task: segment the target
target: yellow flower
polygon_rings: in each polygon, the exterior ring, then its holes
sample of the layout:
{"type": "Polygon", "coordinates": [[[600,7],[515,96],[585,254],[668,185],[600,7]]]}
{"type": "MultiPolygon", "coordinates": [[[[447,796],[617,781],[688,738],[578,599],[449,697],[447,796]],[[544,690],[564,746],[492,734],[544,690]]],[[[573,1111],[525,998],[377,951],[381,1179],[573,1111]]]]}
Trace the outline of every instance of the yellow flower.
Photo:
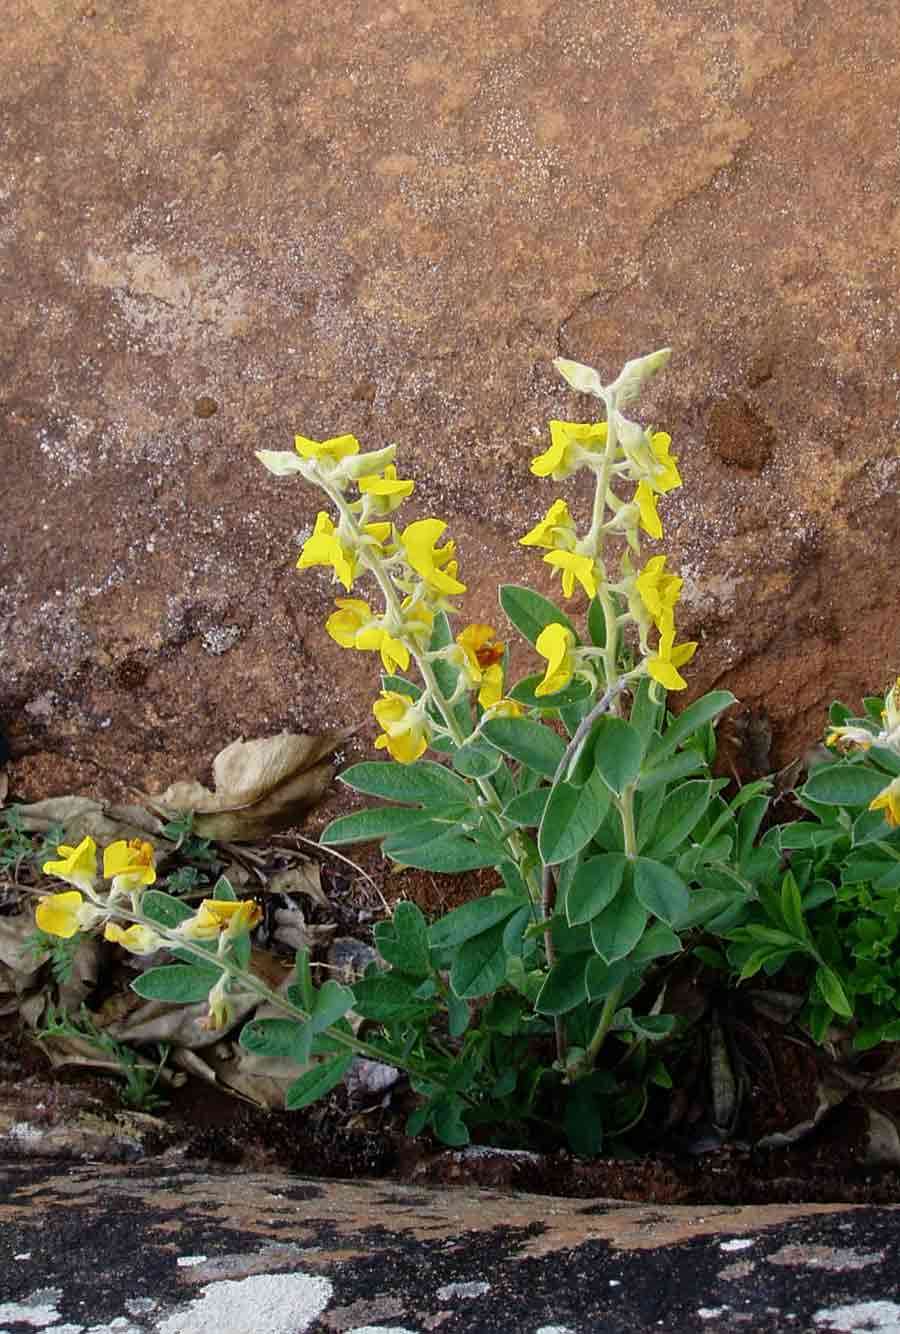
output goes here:
{"type": "Polygon", "coordinates": [[[518,701],[508,698],[502,698],[485,708],[484,721],[496,718],[515,718],[524,716],[526,712],[525,706],[518,701]]]}
{"type": "Polygon", "coordinates": [[[204,900],[193,917],[179,924],[174,933],[189,939],[206,940],[216,939],[224,928],[228,936],[234,936],[252,928],[261,920],[262,914],[257,904],[251,900],[204,900]]]}
{"type": "Polygon", "coordinates": [[[833,727],[826,737],[826,745],[830,747],[834,746],[842,753],[849,753],[857,749],[868,750],[876,739],[872,733],[861,727],[849,725],[833,727]]]}
{"type": "Polygon", "coordinates": [[[110,894],[112,898],[155,883],[156,875],[153,859],[154,851],[151,843],[138,839],[127,841],[119,840],[111,844],[104,850],[103,869],[104,878],[112,879],[110,894]]]}
{"type": "Polygon", "coordinates": [[[651,434],[650,445],[657,464],[649,481],[655,492],[663,494],[682,485],[682,481],[677,468],[677,457],[670,455],[671,438],[665,431],[651,434]]]}
{"type": "Polygon", "coordinates": [[[657,511],[657,498],[647,481],[642,480],[638,484],[633,500],[639,510],[641,526],[650,537],[660,539],[663,534],[662,526],[657,511]]]}
{"type": "Polygon", "coordinates": [[[410,480],[401,480],[397,478],[396,467],[392,464],[385,467],[382,474],[364,475],[357,480],[360,493],[368,495],[372,498],[375,512],[385,514],[395,511],[414,491],[414,482],[410,480]]]}
{"type": "Polygon", "coordinates": [[[489,709],[496,705],[501,699],[503,690],[503,669],[499,663],[488,667],[484,672],[478,695],[478,701],[483,709],[489,709]]]}
{"type": "Polygon", "coordinates": [[[540,477],[550,476],[555,480],[561,480],[571,475],[579,468],[591,460],[591,456],[602,452],[606,444],[608,430],[606,422],[580,424],[551,420],[549,424],[551,443],[547,450],[532,461],[530,469],[533,474],[540,477]]]}
{"type": "Polygon", "coordinates": [[[295,438],[295,450],[304,458],[334,464],[348,456],[359,452],[359,441],[352,435],[343,435],[318,442],[297,434],[295,438]]]}
{"type": "Polygon", "coordinates": [[[336,598],[335,605],[339,609],[328,618],[325,627],[330,637],[341,646],[347,648],[358,648],[356,640],[360,631],[371,623],[375,618],[367,602],[363,599],[349,598],[336,598]]]}
{"type": "Polygon", "coordinates": [[[343,545],[336,533],[335,526],[327,512],[321,510],[317,516],[314,533],[305,543],[297,563],[297,568],[306,568],[317,565],[328,565],[332,566],[338,579],[349,590],[357,572],[357,559],[355,553],[343,545]]]}
{"type": "Polygon", "coordinates": [[[644,606],[657,626],[661,631],[672,616],[683,586],[683,579],[665,572],[666,555],[659,555],[649,559],[635,579],[635,585],[644,606]]]}
{"type": "Polygon", "coordinates": [[[458,594],[466,591],[466,586],[456,579],[455,544],[449,541],[443,548],[437,548],[436,544],[448,526],[441,520],[430,518],[409,524],[400,536],[400,542],[404,549],[407,561],[413,570],[424,580],[428,587],[444,594],[458,594]]]}
{"type": "Polygon", "coordinates": [[[543,680],[535,689],[535,695],[540,696],[556,693],[571,681],[575,668],[575,636],[569,628],[554,622],[544,627],[535,643],[535,648],[540,655],[547,659],[547,666],[543,680]]]}
{"type": "Polygon", "coordinates": [[[218,980],[210,991],[207,998],[208,1012],[206,1017],[201,1026],[210,1031],[220,1031],[230,1026],[235,1014],[234,1006],[230,1003],[227,993],[229,976],[223,972],[218,980]]]}
{"type": "Polygon", "coordinates": [[[573,552],[556,550],[550,552],[543,557],[544,561],[561,570],[563,594],[567,597],[572,597],[576,578],[590,598],[597,596],[597,585],[594,558],[573,552]]]}
{"type": "Polygon", "coordinates": [[[571,550],[574,546],[576,538],[576,530],[566,500],[558,499],[551,505],[543,519],[520,540],[518,544],[558,550],[571,550]]]}
{"type": "Polygon", "coordinates": [[[88,891],[93,890],[97,877],[96,858],[97,847],[93,839],[87,835],[77,847],[59,845],[56,850],[60,860],[44,862],[42,868],[44,873],[61,879],[81,890],[88,891]]]}
{"type": "Polygon", "coordinates": [[[398,668],[403,672],[408,668],[410,660],[409,650],[403,642],[392,635],[380,623],[368,626],[360,630],[357,636],[355,647],[361,650],[379,651],[383,667],[388,674],[394,674],[398,668]]]}
{"type": "Polygon", "coordinates": [[[647,659],[646,664],[650,676],[668,690],[679,690],[687,688],[687,683],[679,673],[677,669],[691,660],[698,646],[694,641],[686,642],[676,646],[674,642],[675,634],[674,619],[670,617],[660,630],[660,640],[656,654],[647,659]]]}
{"type": "Polygon", "coordinates": [[[496,631],[488,624],[475,623],[468,625],[455,639],[462,651],[466,677],[470,686],[479,686],[478,700],[483,708],[489,707],[501,699],[503,688],[503,659],[506,645],[496,639],[496,631]]]}
{"type": "Polygon", "coordinates": [[[421,598],[417,599],[412,596],[405,598],[401,605],[406,635],[419,642],[426,642],[430,639],[434,620],[434,611],[421,598]]]}
{"type": "Polygon", "coordinates": [[[36,924],[41,931],[65,939],[71,938],[80,931],[87,930],[105,917],[104,910],[85,901],[79,890],[72,890],[42,898],[37,907],[35,915],[36,924]]]}
{"type": "Polygon", "coordinates": [[[392,691],[382,691],[380,699],[373,704],[373,712],[379,725],[384,729],[375,742],[376,749],[387,748],[393,759],[401,763],[412,763],[426,751],[430,734],[430,729],[424,710],[414,701],[402,694],[392,691]]]}
{"type": "Polygon", "coordinates": [[[896,777],[870,802],[869,810],[883,810],[885,819],[892,828],[900,827],[900,777],[896,777]]]}
{"type": "Polygon", "coordinates": [[[137,955],[149,955],[166,943],[164,939],[146,925],[135,923],[124,929],[113,921],[106,925],[104,932],[105,939],[119,944],[128,951],[137,955]]]}

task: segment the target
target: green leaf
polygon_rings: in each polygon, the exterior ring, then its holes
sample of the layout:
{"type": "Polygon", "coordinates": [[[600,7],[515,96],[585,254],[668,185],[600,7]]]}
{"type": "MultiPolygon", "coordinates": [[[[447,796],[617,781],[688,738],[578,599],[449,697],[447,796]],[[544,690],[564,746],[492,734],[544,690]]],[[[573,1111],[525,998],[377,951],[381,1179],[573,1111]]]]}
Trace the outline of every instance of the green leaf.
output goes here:
{"type": "Polygon", "coordinates": [[[519,718],[496,718],[482,724],[482,733],[493,746],[546,777],[553,778],[567,748],[561,737],[546,725],[529,719],[519,718]]]}
{"type": "Polygon", "coordinates": [[[596,647],[605,648],[607,635],[606,619],[602,603],[599,598],[594,597],[591,601],[588,608],[587,621],[588,631],[592,644],[596,647]]]}
{"type": "Polygon", "coordinates": [[[752,952],[745,960],[739,975],[739,981],[744,981],[757,974],[765,965],[779,956],[781,952],[770,946],[764,946],[752,952]]]}
{"type": "Polygon", "coordinates": [[[419,908],[413,902],[401,902],[396,905],[392,919],[377,924],[374,931],[376,947],[385,961],[411,977],[422,978],[430,975],[431,971],[428,926],[419,908]]]}
{"type": "Polygon", "coordinates": [[[893,750],[883,746],[873,745],[866,753],[866,760],[877,765],[891,776],[900,776],[900,754],[893,750]]]}
{"type": "Polygon", "coordinates": [[[382,851],[401,865],[451,874],[499,864],[508,854],[504,847],[480,836],[467,837],[454,832],[446,832],[446,828],[433,821],[421,827],[421,837],[416,846],[407,846],[405,834],[396,841],[392,838],[384,841],[382,851]]]}
{"type": "Polygon", "coordinates": [[[219,967],[199,963],[167,965],[149,969],[131,982],[132,990],[146,999],[153,999],[175,1004],[187,1005],[204,1001],[221,976],[222,971],[219,967]]]}
{"type": "Polygon", "coordinates": [[[753,798],[746,804],[740,812],[738,820],[738,835],[735,853],[738,864],[742,864],[751,853],[763,819],[768,809],[769,800],[767,796],[760,795],[753,798]]]}
{"type": "Polygon", "coordinates": [[[607,785],[619,797],[626,787],[636,779],[640,770],[643,747],[641,735],[637,729],[621,718],[606,716],[599,719],[592,729],[591,737],[595,767],[607,785]]]}
{"type": "Polygon", "coordinates": [[[605,818],[610,802],[609,791],[596,771],[584,786],[578,787],[563,780],[556,784],[552,790],[539,828],[538,841],[541,856],[545,864],[552,865],[567,861],[590,842],[605,818]]]}
{"type": "Polygon", "coordinates": [[[676,872],[659,861],[641,856],[634,860],[634,891],[641,904],[650,912],[669,925],[677,924],[687,911],[690,900],[687,885],[676,872]]]}
{"type": "Polygon", "coordinates": [[[548,786],[543,786],[520,794],[511,800],[504,809],[503,814],[505,819],[516,826],[530,828],[537,828],[541,822],[551,790],[548,786]]]}
{"type": "MultiPolygon", "coordinates": [[[[422,823],[423,810],[420,806],[410,807],[396,806],[392,807],[377,807],[359,811],[336,819],[330,823],[320,835],[319,843],[326,846],[334,846],[371,841],[402,832],[405,828],[422,823]]],[[[471,808],[467,805],[458,804],[454,807],[442,807],[442,814],[455,810],[454,819],[471,808]]]]}
{"type": "Polygon", "coordinates": [[[433,1007],[431,1000],[422,1000],[415,995],[418,979],[408,979],[397,973],[390,972],[364,978],[354,983],[354,1010],[363,1018],[384,1023],[411,1018],[428,1013],[433,1007]]]}
{"type": "Polygon", "coordinates": [[[216,882],[209,897],[216,900],[227,901],[236,901],[237,896],[229,880],[223,874],[216,882]]]}
{"type": "Polygon", "coordinates": [[[351,766],[339,775],[340,780],[357,792],[400,802],[417,803],[429,807],[455,803],[474,804],[473,792],[469,784],[445,766],[430,761],[420,760],[412,764],[387,761],[364,762],[351,766]]]}
{"type": "Polygon", "coordinates": [[[312,1033],[317,1034],[334,1024],[350,1010],[354,1003],[354,991],[332,979],[325,981],[316,995],[309,1023],[312,1033]]]}
{"type": "Polygon", "coordinates": [[[628,960],[631,965],[643,964],[659,957],[680,953],[683,948],[681,938],[660,920],[651,924],[646,930],[628,960]]]}
{"type": "Polygon", "coordinates": [[[648,676],[640,678],[634,690],[630,718],[631,725],[636,728],[640,735],[645,749],[654,733],[658,730],[664,714],[664,704],[653,699],[651,687],[652,683],[648,676]]]}
{"type": "Polygon", "coordinates": [[[502,923],[487,931],[468,939],[458,946],[450,972],[450,984],[454,994],[461,999],[473,999],[493,993],[505,982],[506,968],[506,955],[503,945],[504,927],[502,923]]]}
{"type": "Polygon", "coordinates": [[[658,818],[649,851],[657,858],[662,858],[679,849],[706,811],[711,796],[712,784],[707,780],[693,780],[684,783],[667,794],[658,818]]]}
{"type": "Polygon", "coordinates": [[[544,673],[536,673],[522,679],[507,691],[507,696],[530,708],[534,708],[546,711],[573,705],[590,698],[593,694],[593,689],[588,681],[576,678],[567,686],[551,695],[535,695],[535,689],[544,679],[544,673]]]}
{"type": "Polygon", "coordinates": [[[867,805],[886,787],[884,775],[863,767],[857,763],[825,764],[812,772],[800,792],[801,797],[826,805],[836,805],[854,807],[867,805]]]}
{"type": "Polygon", "coordinates": [[[832,969],[823,966],[818,968],[815,975],[816,986],[826,1004],[837,1014],[845,1018],[852,1018],[853,1010],[839,978],[832,969]]]}
{"type": "Polygon", "coordinates": [[[463,1119],[465,1105],[460,1098],[446,1097],[435,1101],[431,1110],[431,1121],[437,1140],[451,1147],[464,1147],[470,1143],[470,1135],[463,1119]]]}
{"type": "Polygon", "coordinates": [[[502,585],[499,590],[500,604],[509,619],[525,638],[534,644],[541,632],[547,625],[555,622],[561,624],[572,631],[578,641],[574,625],[565,614],[553,603],[526,587],[515,585],[502,585]]]}
{"type": "Polygon", "coordinates": [[[574,1009],[586,999],[587,994],[585,978],[585,972],[589,956],[584,954],[565,957],[557,962],[551,969],[543,984],[535,1002],[535,1009],[539,1014],[558,1015],[564,1014],[574,1009]]]}
{"type": "Polygon", "coordinates": [[[177,927],[180,923],[194,916],[195,910],[183,901],[161,891],[149,889],[144,892],[141,901],[141,911],[152,923],[171,929],[177,927]]]}
{"type": "Polygon", "coordinates": [[[320,1062],[302,1075],[287,1088],[285,1095],[285,1108],[290,1111],[298,1110],[315,1102],[325,1096],[342,1080],[352,1064],[353,1052],[347,1051],[330,1060],[320,1062]]]}
{"type": "Polygon", "coordinates": [[[432,925],[429,932],[430,944],[432,948],[441,950],[452,949],[469,939],[477,936],[504,922],[523,906],[522,898],[504,894],[472,900],[455,909],[432,925]]]}
{"type": "Polygon", "coordinates": [[[595,955],[589,959],[585,974],[585,979],[588,998],[592,1001],[603,999],[620,989],[634,971],[632,958],[618,960],[610,965],[595,955]]]}
{"type": "Polygon", "coordinates": [[[604,910],[592,919],[590,926],[592,942],[597,953],[608,963],[612,963],[629,955],[643,935],[648,919],[648,912],[637,898],[630,886],[625,886],[604,910]]]}
{"type": "Polygon", "coordinates": [[[620,890],[628,859],[623,854],[610,853],[590,858],[578,867],[573,880],[566,894],[566,913],[569,924],[573,926],[588,922],[607,906],[620,890]]]}
{"type": "Polygon", "coordinates": [[[809,937],[809,933],[805,919],[802,901],[798,885],[792,873],[789,870],[783,878],[780,898],[781,916],[788,930],[794,935],[800,938],[809,937]]]}
{"type": "Polygon", "coordinates": [[[651,791],[661,783],[667,784],[706,768],[704,758],[696,751],[690,750],[665,758],[658,762],[653,753],[644,760],[638,782],[638,790],[645,793],[651,791]]]}
{"type": "Polygon", "coordinates": [[[422,688],[415,683],[402,676],[386,674],[381,674],[381,690],[396,692],[414,700],[419,699],[422,693],[422,688]]]}
{"type": "Polygon", "coordinates": [[[267,1059],[282,1060],[304,1065],[309,1061],[313,1034],[309,1024],[286,1018],[255,1019],[243,1026],[238,1044],[248,1051],[267,1059]]]}
{"type": "Polygon", "coordinates": [[[489,777],[499,768],[503,761],[499,751],[485,741],[475,740],[457,749],[453,755],[452,762],[454,769],[465,777],[476,779],[489,777]]]}
{"type": "Polygon", "coordinates": [[[736,697],[729,691],[714,691],[705,695],[682,711],[666,730],[660,742],[655,749],[652,758],[654,766],[671,753],[698,731],[736,701],[736,697]]]}

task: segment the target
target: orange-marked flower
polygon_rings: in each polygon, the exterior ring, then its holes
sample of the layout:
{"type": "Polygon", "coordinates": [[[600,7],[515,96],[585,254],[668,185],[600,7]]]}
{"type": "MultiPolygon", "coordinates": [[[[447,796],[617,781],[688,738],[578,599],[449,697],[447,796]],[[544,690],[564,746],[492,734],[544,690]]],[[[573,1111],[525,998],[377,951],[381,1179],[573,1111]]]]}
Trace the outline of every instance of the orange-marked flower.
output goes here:
{"type": "Polygon", "coordinates": [[[129,841],[119,840],[107,846],[103,857],[104,877],[112,880],[110,897],[114,898],[152,884],[156,881],[153,844],[140,839],[134,839],[129,841]]]}

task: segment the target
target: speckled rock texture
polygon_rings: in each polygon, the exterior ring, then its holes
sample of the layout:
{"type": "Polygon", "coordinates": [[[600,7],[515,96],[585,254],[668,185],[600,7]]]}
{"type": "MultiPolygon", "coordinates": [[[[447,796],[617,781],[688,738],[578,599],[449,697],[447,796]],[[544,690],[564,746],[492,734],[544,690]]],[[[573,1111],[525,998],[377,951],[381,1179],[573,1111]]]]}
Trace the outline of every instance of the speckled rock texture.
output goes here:
{"type": "MultiPolygon", "coordinates": [[[[898,29],[894,7],[871,0],[637,0],[625,5],[539,0],[334,0],[324,7],[287,0],[7,0],[0,56],[0,285],[0,385],[4,523],[0,535],[0,726],[14,746],[13,793],[35,798],[72,790],[158,789],[176,777],[198,774],[233,737],[364,723],[354,753],[369,747],[374,660],[340,651],[321,630],[334,592],[327,572],[291,568],[318,506],[314,492],[266,476],[253,449],[289,448],[295,431],[315,437],[354,431],[370,449],[394,441],[419,489],[406,514],[445,516],[459,545],[468,620],[493,619],[498,578],[549,586],[545,566],[515,545],[557,493],[527,473],[553,415],[582,420],[592,405],[570,393],[549,364],[558,353],[615,374],[624,358],[672,343],[672,367],[643,400],[644,419],[671,430],[686,486],[666,503],[667,549],[686,580],[682,628],[701,639],[691,690],[726,684],[749,705],[769,709],[780,763],[819,736],[828,700],[881,688],[900,667],[896,590],[898,450],[898,29]]],[[[587,496],[571,482],[562,489],[576,507],[587,496]]]]}
{"type": "Polygon", "coordinates": [[[416,1190],[387,1183],[323,1183],[282,1176],[234,1175],[154,1165],[108,1168],[31,1162],[0,1166],[0,1320],[4,1328],[39,1328],[74,1334],[420,1334],[619,1334],[662,1329],[679,1333],[878,1331],[893,1334],[900,1328],[896,1210],[816,1206],[661,1208],[471,1190],[416,1190]]]}

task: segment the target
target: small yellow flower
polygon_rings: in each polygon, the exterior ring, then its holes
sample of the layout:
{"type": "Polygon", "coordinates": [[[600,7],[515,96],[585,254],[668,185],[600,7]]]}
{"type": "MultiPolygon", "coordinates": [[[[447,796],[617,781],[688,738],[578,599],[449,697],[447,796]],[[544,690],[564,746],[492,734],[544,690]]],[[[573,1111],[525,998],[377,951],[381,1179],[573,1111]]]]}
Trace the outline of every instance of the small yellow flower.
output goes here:
{"type": "Polygon", "coordinates": [[[519,544],[557,550],[570,550],[574,547],[576,539],[576,530],[566,500],[558,499],[550,506],[542,520],[523,537],[519,540],[519,544]]]}
{"type": "Polygon", "coordinates": [[[352,435],[343,435],[320,442],[298,435],[295,438],[295,449],[302,458],[334,464],[350,455],[358,453],[360,447],[358,439],[352,435]]]}
{"type": "Polygon", "coordinates": [[[677,669],[691,660],[698,646],[697,642],[692,641],[674,645],[675,632],[674,619],[670,617],[664,628],[661,628],[659,645],[656,654],[647,659],[646,664],[650,676],[668,690],[681,690],[687,688],[687,683],[679,673],[677,669]]]}
{"type": "Polygon", "coordinates": [[[136,955],[145,955],[153,953],[165,943],[164,939],[149,927],[145,925],[136,923],[131,925],[126,929],[113,922],[108,922],[103,933],[106,940],[119,944],[128,951],[136,955]]]}
{"type": "Polygon", "coordinates": [[[111,844],[104,850],[103,867],[104,877],[112,880],[110,897],[114,898],[154,883],[156,879],[154,863],[154,850],[152,844],[139,838],[128,841],[119,840],[111,844]]]}
{"type": "Polygon", "coordinates": [[[518,701],[508,698],[501,698],[485,709],[484,720],[489,720],[497,718],[516,718],[524,716],[526,712],[525,706],[518,701]]]}
{"type": "Polygon", "coordinates": [[[223,928],[229,936],[240,934],[255,927],[263,915],[257,904],[251,900],[204,900],[193,917],[179,924],[174,932],[188,939],[205,940],[216,939],[223,928]]]}
{"type": "Polygon", "coordinates": [[[389,633],[382,624],[373,624],[360,630],[357,636],[355,647],[361,650],[379,651],[385,672],[393,675],[397,670],[406,671],[410,661],[410,652],[403,642],[389,633]]]}
{"type": "Polygon", "coordinates": [[[336,598],[335,605],[339,609],[328,618],[325,627],[330,637],[341,646],[347,648],[357,648],[357,637],[360,631],[371,623],[375,618],[367,602],[363,599],[349,598],[336,598]]]}
{"type": "Polygon", "coordinates": [[[451,541],[441,548],[437,548],[436,544],[448,526],[441,520],[430,518],[411,523],[405,528],[399,539],[411,568],[423,579],[428,587],[444,594],[458,594],[466,591],[466,586],[456,579],[455,545],[451,541]]]}
{"type": "Polygon", "coordinates": [[[411,480],[398,480],[396,467],[392,464],[385,467],[383,473],[363,476],[358,479],[358,486],[360,493],[372,497],[375,512],[383,514],[392,513],[413,493],[415,483],[411,480]]]}
{"type": "Polygon", "coordinates": [[[45,933],[65,939],[69,939],[81,931],[89,929],[106,916],[104,910],[84,900],[82,894],[77,889],[42,898],[36,909],[35,920],[39,929],[45,933]]]}
{"type": "Polygon", "coordinates": [[[547,666],[544,677],[534,691],[536,697],[556,693],[567,685],[573,677],[576,663],[574,650],[575,646],[575,636],[569,628],[554,622],[544,627],[535,643],[535,648],[540,655],[547,659],[547,666]]]}
{"type": "Polygon", "coordinates": [[[563,592],[566,597],[572,597],[576,578],[590,598],[597,596],[597,582],[594,558],[573,552],[556,550],[544,555],[543,560],[561,571],[563,592]]]}
{"type": "Polygon", "coordinates": [[[661,631],[672,616],[683,586],[683,579],[665,572],[666,555],[659,555],[649,559],[635,579],[635,585],[645,608],[661,631]]]}
{"type": "Polygon", "coordinates": [[[44,862],[42,868],[44,873],[59,878],[81,890],[90,891],[94,888],[97,878],[96,854],[97,850],[94,840],[87,835],[77,847],[62,845],[57,846],[57,853],[60,860],[44,862]]]}
{"type": "Polygon", "coordinates": [[[297,568],[303,569],[318,565],[332,566],[338,579],[349,590],[357,572],[357,558],[353,551],[344,546],[337,535],[334,523],[326,511],[320,511],[317,516],[314,533],[305,543],[297,563],[297,568]]]}
{"type": "Polygon", "coordinates": [[[896,777],[870,802],[869,810],[883,810],[885,819],[892,828],[900,827],[900,777],[896,777]]]}
{"type": "Polygon", "coordinates": [[[677,457],[670,455],[671,437],[665,432],[656,432],[651,435],[650,444],[656,463],[650,482],[654,491],[662,495],[683,485],[677,467],[677,457]]]}
{"type": "Polygon", "coordinates": [[[842,753],[846,754],[858,749],[868,750],[876,739],[872,733],[861,727],[849,725],[833,727],[826,737],[826,745],[837,749],[842,753]]]}
{"type": "Polygon", "coordinates": [[[220,1031],[230,1026],[235,1016],[235,1010],[228,997],[228,976],[224,971],[218,980],[210,991],[207,1000],[208,1010],[207,1015],[201,1026],[210,1031],[220,1031]]]}
{"type": "Polygon", "coordinates": [[[433,627],[434,617],[434,611],[424,600],[410,596],[404,599],[401,605],[406,635],[419,643],[427,643],[430,639],[433,627]]]}
{"type": "Polygon", "coordinates": [[[411,763],[418,759],[427,749],[430,732],[430,727],[423,709],[414,701],[402,694],[392,691],[382,691],[380,699],[373,704],[373,712],[379,725],[384,729],[374,742],[377,749],[387,748],[393,759],[401,763],[411,763]]]}
{"type": "Polygon", "coordinates": [[[489,624],[473,623],[468,626],[456,637],[456,641],[462,651],[466,676],[470,685],[479,687],[478,701],[484,709],[501,699],[503,688],[503,669],[502,664],[506,645],[496,639],[496,631],[489,624]]]}
{"type": "Polygon", "coordinates": [[[555,480],[561,480],[571,475],[586,463],[591,462],[591,457],[603,452],[607,440],[608,428],[606,422],[580,424],[551,420],[549,424],[551,443],[547,450],[532,461],[530,469],[533,474],[540,477],[550,476],[555,480]]]}
{"type": "Polygon", "coordinates": [[[657,511],[657,499],[656,495],[647,481],[642,480],[638,484],[633,500],[639,510],[641,526],[651,538],[660,539],[663,534],[662,526],[657,511]]]}

